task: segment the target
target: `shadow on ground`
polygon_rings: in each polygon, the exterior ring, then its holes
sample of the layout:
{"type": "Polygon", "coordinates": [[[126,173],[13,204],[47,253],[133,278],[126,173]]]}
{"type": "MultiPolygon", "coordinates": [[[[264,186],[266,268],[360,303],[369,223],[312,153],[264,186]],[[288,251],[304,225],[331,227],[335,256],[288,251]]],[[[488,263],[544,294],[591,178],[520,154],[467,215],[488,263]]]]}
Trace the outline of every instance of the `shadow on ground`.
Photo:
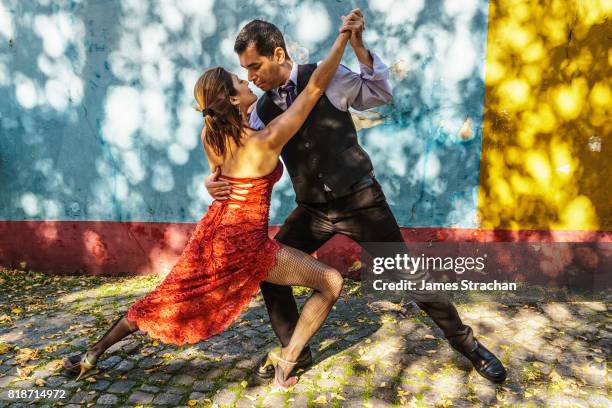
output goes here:
{"type": "MultiPolygon", "coordinates": [[[[510,372],[505,385],[496,386],[479,377],[464,358],[455,353],[425,315],[410,303],[395,303],[361,296],[359,284],[349,283],[326,324],[311,341],[315,362],[312,368],[300,374],[300,383],[289,391],[278,390],[251,374],[257,363],[275,343],[261,298],[254,299],[247,311],[226,331],[220,335],[192,346],[177,347],[165,345],[139,334],[124,340],[111,348],[100,362],[96,374],[78,382],[60,372],[61,358],[79,352],[100,335],[133,301],[153,287],[159,281],[153,277],[109,278],[91,277],[56,277],[30,272],[3,270],[0,276],[3,294],[0,306],[0,401],[11,406],[49,405],[60,402],[69,406],[105,405],[234,406],[351,406],[522,406],[604,406],[610,404],[608,364],[612,340],[609,301],[527,302],[519,298],[480,294],[476,297],[457,297],[458,308],[465,322],[473,327],[479,339],[500,357],[510,372]],[[64,398],[15,399],[15,390],[62,390],[64,398]]],[[[307,294],[298,291],[301,304],[307,294]]]]}

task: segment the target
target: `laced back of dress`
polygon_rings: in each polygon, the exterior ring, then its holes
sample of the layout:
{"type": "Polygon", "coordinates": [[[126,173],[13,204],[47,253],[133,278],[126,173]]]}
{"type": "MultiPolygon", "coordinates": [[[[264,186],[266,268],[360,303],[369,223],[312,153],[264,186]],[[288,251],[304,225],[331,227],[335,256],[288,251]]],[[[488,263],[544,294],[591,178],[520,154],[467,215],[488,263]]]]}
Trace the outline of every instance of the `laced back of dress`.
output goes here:
{"type": "Polygon", "coordinates": [[[231,190],[229,197],[224,203],[229,209],[241,208],[245,211],[256,210],[259,212],[268,212],[272,188],[275,182],[279,179],[282,172],[282,166],[279,160],[275,169],[269,174],[265,176],[254,178],[239,178],[224,176],[218,177],[230,183],[231,190]]]}

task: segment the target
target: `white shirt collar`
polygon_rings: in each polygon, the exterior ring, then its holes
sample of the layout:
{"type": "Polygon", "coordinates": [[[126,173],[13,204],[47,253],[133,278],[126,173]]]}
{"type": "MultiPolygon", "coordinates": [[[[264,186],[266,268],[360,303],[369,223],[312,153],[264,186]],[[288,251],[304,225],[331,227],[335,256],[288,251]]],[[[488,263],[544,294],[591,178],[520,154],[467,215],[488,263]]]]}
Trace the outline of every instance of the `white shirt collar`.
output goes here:
{"type": "MultiPolygon", "coordinates": [[[[292,81],[296,87],[297,89],[297,86],[298,64],[296,62],[292,62],[292,66],[288,80],[282,86],[286,85],[289,81],[292,81]]],[[[277,94],[279,88],[275,88],[274,90],[277,94]]]]}

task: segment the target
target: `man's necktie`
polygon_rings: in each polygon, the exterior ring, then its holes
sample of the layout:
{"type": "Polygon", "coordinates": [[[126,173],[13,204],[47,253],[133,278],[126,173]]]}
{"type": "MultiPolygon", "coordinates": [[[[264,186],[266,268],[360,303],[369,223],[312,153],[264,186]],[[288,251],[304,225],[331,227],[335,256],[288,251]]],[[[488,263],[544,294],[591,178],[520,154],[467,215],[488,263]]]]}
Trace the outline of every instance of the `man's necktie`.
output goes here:
{"type": "Polygon", "coordinates": [[[286,84],[280,87],[279,88],[279,93],[280,95],[284,94],[287,107],[288,109],[296,98],[295,85],[290,79],[286,84]]]}

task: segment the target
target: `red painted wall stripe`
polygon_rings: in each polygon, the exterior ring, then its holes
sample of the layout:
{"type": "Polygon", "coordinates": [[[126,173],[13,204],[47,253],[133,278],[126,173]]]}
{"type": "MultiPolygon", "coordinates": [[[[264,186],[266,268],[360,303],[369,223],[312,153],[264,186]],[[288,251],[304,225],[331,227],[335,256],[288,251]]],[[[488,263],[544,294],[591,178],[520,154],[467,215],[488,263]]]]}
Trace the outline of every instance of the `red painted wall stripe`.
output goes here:
{"type": "MultiPolygon", "coordinates": [[[[0,221],[0,265],[7,267],[18,267],[25,262],[25,267],[42,272],[66,274],[73,273],[84,273],[97,275],[160,274],[168,272],[175,263],[195,225],[191,223],[180,223],[65,221],[0,221]]],[[[402,232],[406,242],[585,242],[612,243],[612,231],[523,231],[434,228],[403,228],[402,232]]],[[[336,236],[316,253],[318,258],[344,272],[359,258],[362,249],[355,243],[344,236],[336,236]]],[[[279,227],[270,227],[270,236],[274,236],[279,227]]]]}

